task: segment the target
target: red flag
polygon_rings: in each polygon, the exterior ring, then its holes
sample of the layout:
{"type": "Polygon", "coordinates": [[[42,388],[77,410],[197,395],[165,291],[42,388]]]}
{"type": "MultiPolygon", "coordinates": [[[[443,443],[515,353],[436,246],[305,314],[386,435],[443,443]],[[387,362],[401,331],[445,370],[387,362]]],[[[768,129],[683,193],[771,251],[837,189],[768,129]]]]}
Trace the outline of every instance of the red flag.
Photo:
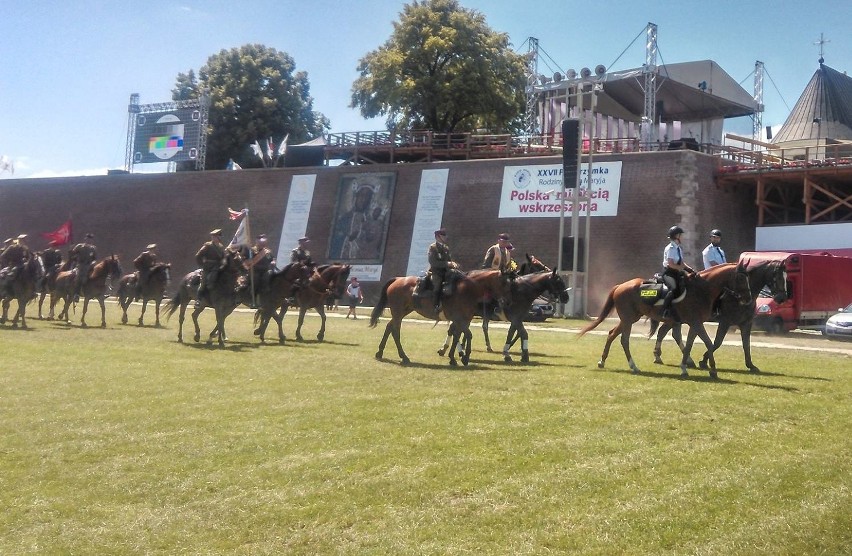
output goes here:
{"type": "Polygon", "coordinates": [[[49,239],[51,244],[55,246],[61,246],[67,244],[71,241],[72,231],[72,221],[69,219],[57,229],[55,231],[40,234],[45,238],[49,239]]]}
{"type": "Polygon", "coordinates": [[[241,218],[245,213],[245,208],[241,211],[235,211],[229,207],[228,210],[230,220],[237,220],[241,218]]]}

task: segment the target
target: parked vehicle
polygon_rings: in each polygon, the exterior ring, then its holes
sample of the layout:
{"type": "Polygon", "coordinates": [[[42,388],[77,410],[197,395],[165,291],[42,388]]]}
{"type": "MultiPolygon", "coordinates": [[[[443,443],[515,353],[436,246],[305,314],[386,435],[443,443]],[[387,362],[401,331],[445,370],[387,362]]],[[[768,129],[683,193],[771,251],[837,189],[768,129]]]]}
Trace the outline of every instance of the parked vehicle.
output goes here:
{"type": "Polygon", "coordinates": [[[841,310],[827,319],[823,332],[828,338],[843,339],[852,340],[852,302],[841,310]]]}
{"type": "Polygon", "coordinates": [[[787,300],[780,301],[762,293],[756,301],[754,326],[771,333],[780,333],[799,328],[807,328],[823,330],[828,318],[852,298],[852,257],[845,257],[828,254],[804,254],[788,252],[746,252],[741,255],[741,260],[749,259],[754,262],[765,260],[784,260],[787,273],[787,300]]]}
{"type": "Polygon", "coordinates": [[[545,297],[538,297],[533,302],[524,320],[534,322],[542,322],[549,318],[554,316],[555,312],[555,308],[552,302],[545,297]]]}

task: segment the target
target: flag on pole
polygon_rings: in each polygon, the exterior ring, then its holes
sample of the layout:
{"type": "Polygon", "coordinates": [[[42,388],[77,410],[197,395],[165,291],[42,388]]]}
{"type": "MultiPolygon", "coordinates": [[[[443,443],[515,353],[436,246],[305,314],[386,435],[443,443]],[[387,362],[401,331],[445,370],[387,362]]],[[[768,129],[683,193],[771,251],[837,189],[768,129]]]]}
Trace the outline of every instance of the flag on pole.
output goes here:
{"type": "Polygon", "coordinates": [[[273,160],[273,156],[275,151],[273,142],[271,137],[267,139],[267,155],[269,160],[271,161],[273,160]]]}
{"type": "Polygon", "coordinates": [[[286,152],[287,146],[287,142],[289,137],[289,133],[285,135],[285,136],[282,140],[278,148],[277,155],[279,157],[284,156],[286,152]]]}
{"type": "Polygon", "coordinates": [[[72,233],[72,221],[69,219],[53,232],[48,232],[40,234],[45,238],[51,241],[49,242],[55,246],[61,246],[67,244],[71,241],[72,233]]]}
{"type": "Polygon", "coordinates": [[[250,247],[251,244],[249,234],[248,226],[246,224],[248,219],[243,219],[240,223],[235,235],[231,241],[228,247],[250,247]]]}
{"type": "Polygon", "coordinates": [[[263,154],[260,147],[259,143],[256,139],[255,142],[252,144],[250,146],[255,155],[263,161],[263,154]]]}
{"type": "Polygon", "coordinates": [[[226,170],[241,170],[242,168],[240,165],[231,158],[226,166],[226,170]]]}
{"type": "Polygon", "coordinates": [[[229,207],[228,206],[229,219],[232,220],[237,220],[244,216],[246,214],[247,210],[248,209],[244,209],[240,211],[236,211],[229,207]]]}
{"type": "Polygon", "coordinates": [[[8,171],[14,176],[14,165],[13,161],[9,159],[5,154],[0,157],[0,172],[8,171]]]}

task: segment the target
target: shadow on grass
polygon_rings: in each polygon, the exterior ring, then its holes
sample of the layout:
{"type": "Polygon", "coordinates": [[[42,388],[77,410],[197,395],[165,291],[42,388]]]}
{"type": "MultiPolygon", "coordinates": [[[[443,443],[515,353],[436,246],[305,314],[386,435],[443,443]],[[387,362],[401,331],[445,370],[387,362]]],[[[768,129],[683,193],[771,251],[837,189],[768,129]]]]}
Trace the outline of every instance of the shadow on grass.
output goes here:
{"type": "MultiPolygon", "coordinates": [[[[252,342],[227,340],[224,346],[220,347],[218,341],[208,342],[204,341],[196,342],[192,341],[188,342],[184,341],[182,345],[192,349],[208,351],[218,351],[241,352],[252,350],[262,347],[263,344],[252,342]]],[[[182,343],[175,341],[179,344],[182,343]]]]}
{"type": "MultiPolygon", "coordinates": [[[[759,384],[751,382],[744,382],[719,376],[715,378],[710,377],[709,371],[690,369],[689,375],[684,377],[680,373],[680,369],[679,365],[665,365],[664,367],[673,369],[672,373],[649,371],[644,369],[639,373],[634,375],[629,369],[621,369],[615,370],[599,369],[599,370],[642,377],[657,379],[671,379],[688,382],[698,382],[725,385],[742,385],[771,390],[778,390],[790,392],[799,392],[798,388],[776,385],[759,384]]],[[[717,372],[728,372],[717,368],[717,372]]],[[[758,376],[751,373],[745,373],[754,376],[758,376]]]]}

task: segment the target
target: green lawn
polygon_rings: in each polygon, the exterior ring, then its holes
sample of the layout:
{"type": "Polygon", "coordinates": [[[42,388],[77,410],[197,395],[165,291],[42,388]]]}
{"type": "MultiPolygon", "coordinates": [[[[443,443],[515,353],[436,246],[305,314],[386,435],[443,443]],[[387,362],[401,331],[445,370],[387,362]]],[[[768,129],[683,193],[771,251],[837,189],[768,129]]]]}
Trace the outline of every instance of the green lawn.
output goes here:
{"type": "MultiPolygon", "coordinates": [[[[724,346],[717,354],[719,380],[697,370],[680,380],[673,345],[666,344],[668,366],[652,365],[652,342],[634,338],[632,351],[644,374],[630,375],[619,345],[614,346],[605,371],[596,368],[604,337],[540,329],[531,333],[532,364],[503,363],[498,355],[485,353],[477,330],[471,366],[451,368],[437,354],[446,326],[406,322],[401,334],[412,365],[401,367],[390,343],[382,363],[373,358],[382,328],[369,330],[364,310],[360,321],[330,318],[325,341],[260,345],[252,335],[251,315],[239,312],[228,320],[229,343],[224,349],[176,342],[176,318],[164,328],[119,326],[119,311],[109,304],[106,330],[32,320],[28,331],[0,327],[0,505],[0,553],[5,554],[552,554],[852,554],[852,408],[852,356],[822,351],[754,348],[754,359],[765,372],[755,375],[745,372],[740,348],[724,346]]],[[[304,337],[313,339],[319,320],[308,318],[304,337]]],[[[293,338],[294,317],[284,320],[288,338],[293,338]]],[[[504,330],[492,330],[498,346],[504,330]]],[[[201,319],[209,331],[212,317],[201,319]]]]}

